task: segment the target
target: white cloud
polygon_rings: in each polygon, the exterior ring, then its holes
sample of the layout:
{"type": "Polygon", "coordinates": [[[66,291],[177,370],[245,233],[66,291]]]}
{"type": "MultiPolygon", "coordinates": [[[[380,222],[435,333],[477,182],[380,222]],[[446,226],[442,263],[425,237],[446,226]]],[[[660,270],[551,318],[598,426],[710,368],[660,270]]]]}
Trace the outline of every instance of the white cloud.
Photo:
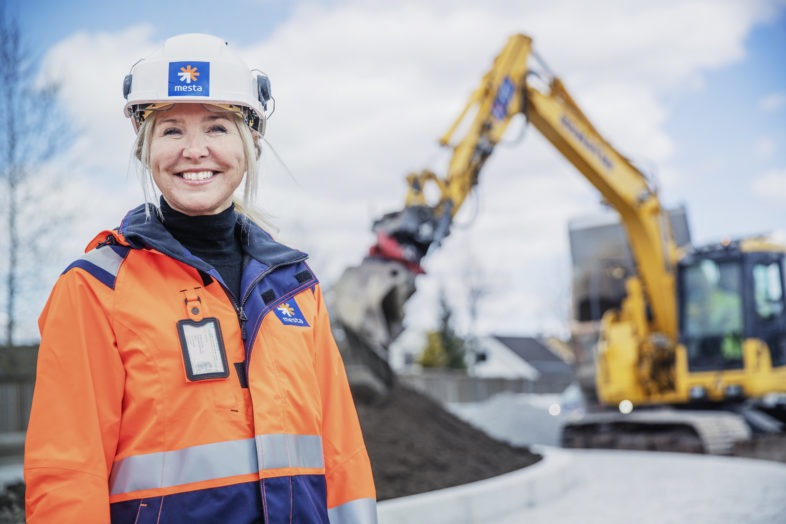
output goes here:
{"type": "Polygon", "coordinates": [[[762,199],[776,202],[781,204],[786,205],[786,169],[778,169],[769,171],[755,178],[752,184],[753,193],[758,197],[762,199]]]}
{"type": "Polygon", "coordinates": [[[755,147],[755,155],[758,159],[765,160],[771,158],[776,151],[777,146],[775,140],[770,137],[762,137],[756,142],[755,147]]]}
{"type": "Polygon", "coordinates": [[[786,92],[779,92],[777,93],[772,93],[760,99],[758,105],[759,109],[766,112],[773,112],[779,110],[785,106],[786,106],[786,92]]]}
{"type": "Polygon", "coordinates": [[[70,113],[74,125],[81,133],[81,140],[75,147],[75,153],[88,169],[126,164],[133,134],[129,123],[123,115],[122,87],[124,78],[133,63],[154,49],[149,42],[153,27],[139,25],[118,33],[76,33],[50,49],[43,62],[42,73],[62,82],[61,96],[64,107],[70,113]]]}
{"type": "MultiPolygon", "coordinates": [[[[768,17],[773,4],[763,1],[689,1],[637,2],[561,0],[552,2],[491,0],[378,2],[361,1],[299,2],[291,16],[267,38],[240,49],[248,63],[269,73],[278,109],[269,124],[268,137],[297,179],[296,185],[270,154],[266,156],[261,202],[277,216],[283,238],[317,253],[328,278],[335,278],[345,266],[358,263],[369,247],[371,219],[403,205],[406,173],[443,164],[435,142],[455,118],[508,36],[521,30],[533,36],[536,50],[562,79],[607,139],[634,160],[660,165],[665,173],[681,172],[671,164],[675,150],[665,126],[670,116],[665,99],[688,87],[700,88],[704,72],[744,59],[744,40],[752,25],[768,17]]],[[[498,148],[481,175],[478,218],[472,227],[472,244],[488,272],[511,284],[494,299],[496,313],[483,321],[484,330],[511,328],[511,314],[536,320],[514,324],[530,330],[535,323],[558,324],[541,292],[556,259],[568,264],[566,220],[598,208],[598,194],[531,126],[520,144],[498,148]],[[546,262],[548,269],[534,269],[546,262]]],[[[46,70],[64,81],[63,98],[83,133],[73,149],[82,171],[97,182],[83,190],[115,196],[120,178],[128,171],[132,131],[122,112],[121,82],[131,65],[161,43],[152,41],[152,21],[115,33],[77,33],[56,45],[47,55],[46,70]]],[[[421,277],[424,289],[444,274],[458,275],[454,263],[463,250],[459,231],[428,262],[434,276],[421,277]]],[[[122,188],[124,196],[107,199],[120,205],[142,197],[133,186],[122,188]]],[[[513,126],[505,141],[513,140],[517,127],[513,126]]]]}

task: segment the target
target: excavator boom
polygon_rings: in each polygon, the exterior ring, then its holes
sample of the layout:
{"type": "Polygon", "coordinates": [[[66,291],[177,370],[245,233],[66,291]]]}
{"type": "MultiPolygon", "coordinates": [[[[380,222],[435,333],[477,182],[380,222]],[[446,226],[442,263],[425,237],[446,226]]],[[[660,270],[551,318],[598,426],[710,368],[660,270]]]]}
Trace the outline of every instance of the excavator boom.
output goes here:
{"type": "MultiPolygon", "coordinates": [[[[533,80],[539,77],[531,67],[533,61],[543,63],[532,50],[532,39],[518,33],[510,37],[474,90],[457,118],[439,139],[440,146],[453,149],[445,176],[426,170],[408,175],[405,205],[401,210],[384,215],[373,224],[377,240],[359,266],[346,269],[335,287],[335,322],[346,335],[345,344],[348,362],[366,362],[384,357],[390,345],[403,329],[404,306],[415,290],[415,277],[423,272],[420,263],[426,254],[439,246],[450,233],[453,218],[479,181],[482,169],[514,117],[522,114],[578,169],[623,216],[632,240],[645,291],[649,296],[655,328],[673,340],[676,334],[676,316],[671,298],[674,292],[671,274],[675,252],[666,218],[653,188],[645,177],[603,139],[569,94],[559,78],[551,75],[544,89],[537,89],[533,80]],[[425,196],[429,185],[436,186],[438,199],[430,203],[425,196]]],[[[381,392],[392,384],[394,373],[386,371],[375,386],[381,392]]]]}

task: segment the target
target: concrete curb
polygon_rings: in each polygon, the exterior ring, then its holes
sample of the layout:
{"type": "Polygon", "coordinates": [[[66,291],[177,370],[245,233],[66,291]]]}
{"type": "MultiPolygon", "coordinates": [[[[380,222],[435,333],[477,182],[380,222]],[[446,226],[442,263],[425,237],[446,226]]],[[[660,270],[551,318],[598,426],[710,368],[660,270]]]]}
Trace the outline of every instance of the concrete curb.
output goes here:
{"type": "Polygon", "coordinates": [[[526,508],[535,506],[568,492],[578,482],[571,466],[573,458],[570,452],[557,448],[533,446],[533,451],[543,455],[543,459],[534,465],[500,476],[460,486],[384,501],[378,504],[379,524],[470,524],[494,522],[504,517],[526,508]]]}

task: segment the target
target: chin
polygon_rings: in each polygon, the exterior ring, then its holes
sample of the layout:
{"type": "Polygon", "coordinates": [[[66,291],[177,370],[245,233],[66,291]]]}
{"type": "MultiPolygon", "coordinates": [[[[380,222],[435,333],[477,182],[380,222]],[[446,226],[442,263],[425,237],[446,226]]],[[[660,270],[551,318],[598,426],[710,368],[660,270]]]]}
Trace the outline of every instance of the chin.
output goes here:
{"type": "Polygon", "coordinates": [[[231,201],[224,204],[215,203],[181,202],[174,205],[170,203],[173,208],[184,214],[191,216],[213,215],[221,212],[228,208],[231,204],[231,201]]]}

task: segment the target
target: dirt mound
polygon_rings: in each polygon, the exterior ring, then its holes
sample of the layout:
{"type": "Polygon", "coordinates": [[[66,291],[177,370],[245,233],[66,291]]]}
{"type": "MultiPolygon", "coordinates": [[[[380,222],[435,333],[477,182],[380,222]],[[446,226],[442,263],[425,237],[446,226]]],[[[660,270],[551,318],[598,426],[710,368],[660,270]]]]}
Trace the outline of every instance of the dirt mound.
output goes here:
{"type": "Polygon", "coordinates": [[[516,447],[494,439],[443,409],[438,403],[423,395],[398,384],[385,401],[369,404],[358,401],[357,408],[366,443],[373,467],[378,499],[385,500],[463,484],[492,477],[526,467],[540,460],[540,456],[523,447],[516,447]]]}

